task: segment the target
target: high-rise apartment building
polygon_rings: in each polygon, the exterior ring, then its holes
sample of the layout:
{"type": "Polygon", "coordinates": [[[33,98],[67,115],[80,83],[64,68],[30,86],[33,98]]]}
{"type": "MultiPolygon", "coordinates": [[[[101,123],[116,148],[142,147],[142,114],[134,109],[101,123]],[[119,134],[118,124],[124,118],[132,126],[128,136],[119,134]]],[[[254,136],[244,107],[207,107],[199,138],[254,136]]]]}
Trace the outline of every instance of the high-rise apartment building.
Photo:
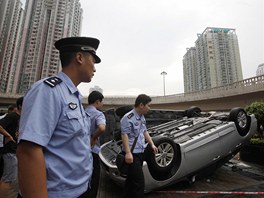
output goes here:
{"type": "Polygon", "coordinates": [[[20,42],[21,40],[20,33],[22,25],[24,12],[22,8],[22,4],[20,0],[1,0],[0,3],[0,80],[0,93],[16,93],[16,82],[19,75],[20,67],[17,63],[19,52],[20,42]]]}
{"type": "Polygon", "coordinates": [[[79,0],[27,0],[25,10],[25,20],[23,28],[21,45],[22,45],[19,62],[22,66],[21,78],[18,84],[18,92],[23,93],[35,82],[40,79],[53,75],[60,70],[59,52],[54,48],[54,43],[61,38],[71,36],[79,36],[81,31],[82,11],[79,0]]]}
{"type": "Polygon", "coordinates": [[[237,35],[236,34],[235,29],[225,28],[221,28],[207,27],[202,34],[198,34],[198,38],[195,42],[195,52],[191,52],[195,54],[195,65],[193,62],[189,63],[186,59],[189,57],[188,55],[191,48],[188,50],[183,59],[184,75],[184,90],[187,92],[198,91],[229,84],[243,79],[237,35]],[[187,79],[190,78],[190,70],[184,68],[193,68],[191,72],[195,71],[194,78],[193,80],[187,79]]]}
{"type": "Polygon", "coordinates": [[[184,56],[183,61],[183,65],[184,81],[184,85],[187,85],[185,86],[184,87],[184,92],[190,92],[198,89],[197,73],[196,62],[196,48],[194,47],[190,47],[192,48],[187,48],[187,52],[184,56]]]}
{"type": "Polygon", "coordinates": [[[89,90],[89,94],[93,91],[98,91],[103,94],[103,89],[98,86],[93,86],[95,87],[91,87],[89,90]]]}
{"type": "Polygon", "coordinates": [[[264,75],[264,63],[263,63],[259,65],[258,66],[256,73],[257,76],[264,75]]]}

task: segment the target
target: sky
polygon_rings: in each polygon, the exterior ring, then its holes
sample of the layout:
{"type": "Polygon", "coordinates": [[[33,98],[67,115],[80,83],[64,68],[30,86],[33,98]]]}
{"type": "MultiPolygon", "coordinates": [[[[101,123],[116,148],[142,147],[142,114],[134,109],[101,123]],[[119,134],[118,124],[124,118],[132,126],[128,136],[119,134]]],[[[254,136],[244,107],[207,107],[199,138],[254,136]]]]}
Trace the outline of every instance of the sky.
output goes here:
{"type": "Polygon", "coordinates": [[[255,76],[258,65],[264,62],[264,0],[145,0],[79,0],[83,9],[83,18],[81,36],[95,37],[99,39],[100,43],[97,53],[103,62],[95,65],[96,69],[95,75],[90,83],[81,83],[78,87],[81,92],[84,96],[88,95],[90,87],[98,86],[103,89],[103,94],[107,96],[134,96],[143,93],[153,96],[162,96],[164,93],[163,77],[160,73],[164,71],[168,74],[165,77],[165,94],[167,95],[184,93],[183,70],[182,59],[186,52],[186,48],[194,47],[197,38],[197,34],[201,33],[208,27],[235,28],[238,39],[243,75],[244,79],[255,76]]]}
{"type": "Polygon", "coordinates": [[[96,37],[100,40],[100,44],[97,53],[102,60],[101,64],[96,64],[96,73],[91,83],[82,83],[78,87],[83,95],[87,95],[90,87],[98,86],[103,89],[103,95],[116,96],[137,95],[143,93],[153,96],[160,96],[164,94],[162,70],[166,72],[165,81],[165,95],[184,93],[183,70],[182,59],[186,52],[186,48],[194,47],[198,32],[201,33],[208,27],[234,28],[238,37],[243,75],[243,79],[255,76],[258,65],[264,62],[264,0],[258,0],[151,0],[80,0],[83,11],[82,36],[96,37]]]}

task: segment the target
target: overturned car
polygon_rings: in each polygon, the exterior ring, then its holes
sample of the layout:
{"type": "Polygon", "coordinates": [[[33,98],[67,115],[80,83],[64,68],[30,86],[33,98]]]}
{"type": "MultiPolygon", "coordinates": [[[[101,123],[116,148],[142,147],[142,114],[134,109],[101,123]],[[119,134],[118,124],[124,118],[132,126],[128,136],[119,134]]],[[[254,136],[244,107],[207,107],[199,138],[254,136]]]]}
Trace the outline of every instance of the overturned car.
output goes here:
{"type": "MultiPolygon", "coordinates": [[[[158,153],[154,155],[150,147],[146,144],[145,153],[145,160],[143,164],[143,171],[145,179],[145,191],[147,192],[155,190],[186,179],[191,182],[195,182],[195,177],[201,174],[211,172],[218,168],[232,158],[251,137],[256,130],[257,126],[257,122],[254,115],[249,115],[241,108],[234,108],[229,112],[201,112],[200,108],[196,107],[192,107],[188,109],[180,111],[172,110],[152,110],[145,116],[149,133],[152,137],[155,144],[158,149],[158,153]]],[[[101,152],[99,154],[101,161],[106,172],[112,180],[121,185],[124,184],[125,176],[120,174],[115,163],[116,156],[121,150],[120,130],[119,121],[124,114],[133,107],[121,107],[117,109],[112,109],[105,112],[107,123],[107,131],[102,140],[101,152]]]]}

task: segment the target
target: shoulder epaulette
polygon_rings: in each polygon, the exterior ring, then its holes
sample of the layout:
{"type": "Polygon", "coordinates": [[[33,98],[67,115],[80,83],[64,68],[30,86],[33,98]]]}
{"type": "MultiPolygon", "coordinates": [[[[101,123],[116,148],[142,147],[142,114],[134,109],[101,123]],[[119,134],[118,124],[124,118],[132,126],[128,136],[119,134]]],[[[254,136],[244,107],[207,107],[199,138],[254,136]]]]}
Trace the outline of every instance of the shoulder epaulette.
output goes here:
{"type": "Polygon", "coordinates": [[[49,85],[49,86],[53,88],[54,87],[62,82],[63,81],[59,78],[55,76],[49,78],[43,81],[45,82],[45,83],[49,85]]]}
{"type": "Polygon", "coordinates": [[[131,119],[134,115],[134,113],[130,113],[127,117],[129,119],[131,119]]]}

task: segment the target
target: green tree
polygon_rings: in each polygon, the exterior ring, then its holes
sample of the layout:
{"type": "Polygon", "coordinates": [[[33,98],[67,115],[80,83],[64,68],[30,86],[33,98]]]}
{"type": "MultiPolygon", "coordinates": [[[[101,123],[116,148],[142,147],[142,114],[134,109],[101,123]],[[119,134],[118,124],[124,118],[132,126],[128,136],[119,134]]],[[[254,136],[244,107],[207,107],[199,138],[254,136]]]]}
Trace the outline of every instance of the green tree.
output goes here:
{"type": "Polygon", "coordinates": [[[254,114],[257,120],[257,126],[258,124],[257,128],[258,132],[260,138],[263,138],[263,134],[264,120],[264,102],[254,102],[249,105],[245,107],[246,112],[254,114]]]}

